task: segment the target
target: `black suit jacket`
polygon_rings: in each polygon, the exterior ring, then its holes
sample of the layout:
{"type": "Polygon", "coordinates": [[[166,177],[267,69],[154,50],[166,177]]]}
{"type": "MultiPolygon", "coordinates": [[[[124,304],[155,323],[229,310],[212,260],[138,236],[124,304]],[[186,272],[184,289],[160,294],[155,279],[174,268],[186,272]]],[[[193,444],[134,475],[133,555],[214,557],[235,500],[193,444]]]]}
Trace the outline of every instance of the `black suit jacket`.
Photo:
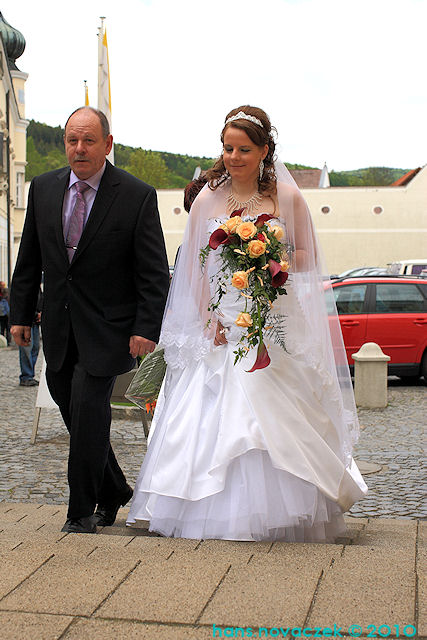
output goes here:
{"type": "Polygon", "coordinates": [[[154,341],[158,340],[169,281],[168,265],[157,205],[156,190],[126,172],[113,166],[108,162],[77,250],[70,265],[63,238],[62,213],[64,194],[69,182],[70,168],[61,169],[38,176],[31,182],[26,219],[11,288],[11,324],[32,325],[41,276],[44,272],[44,300],[42,318],[43,345],[48,367],[55,371],[59,370],[64,360],[71,326],[75,336],[81,362],[90,374],[98,376],[112,376],[130,370],[135,363],[129,352],[129,339],[131,335],[139,335],[154,341]]]}

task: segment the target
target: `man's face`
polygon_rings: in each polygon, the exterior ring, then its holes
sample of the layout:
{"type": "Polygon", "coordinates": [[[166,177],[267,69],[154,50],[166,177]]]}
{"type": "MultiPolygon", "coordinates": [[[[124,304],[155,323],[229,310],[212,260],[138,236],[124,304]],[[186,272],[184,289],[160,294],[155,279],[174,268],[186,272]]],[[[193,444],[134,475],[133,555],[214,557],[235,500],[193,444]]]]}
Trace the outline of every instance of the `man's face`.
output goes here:
{"type": "Polygon", "coordinates": [[[66,128],[64,137],[65,149],[68,161],[71,168],[79,179],[84,180],[91,177],[100,170],[104,163],[106,155],[110,152],[113,140],[110,134],[104,139],[100,121],[97,115],[89,110],[83,109],[74,114],[69,120],[66,128]]]}

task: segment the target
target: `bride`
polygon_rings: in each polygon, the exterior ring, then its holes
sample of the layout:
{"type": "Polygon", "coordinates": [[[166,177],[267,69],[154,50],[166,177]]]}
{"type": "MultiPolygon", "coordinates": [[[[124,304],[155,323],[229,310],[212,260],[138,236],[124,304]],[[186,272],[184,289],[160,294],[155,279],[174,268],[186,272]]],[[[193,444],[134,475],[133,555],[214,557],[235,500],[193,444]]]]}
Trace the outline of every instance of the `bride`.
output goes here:
{"type": "Polygon", "coordinates": [[[244,105],[227,114],[221,136],[224,152],[206,177],[208,181],[192,205],[165,312],[160,340],[168,367],[154,417],[150,443],[136,485],[127,523],[130,527],[149,519],[151,530],[166,536],[202,539],[316,541],[331,542],[345,531],[343,513],[368,490],[350,454],[358,435],[357,413],[337,315],[330,289],[324,292],[322,260],[308,209],[301,194],[284,165],[275,160],[275,142],[269,116],[261,109],[244,105]],[[199,253],[207,245],[211,234],[238,209],[243,222],[254,221],[262,214],[270,214],[269,224],[288,250],[289,272],[285,295],[278,296],[270,311],[272,322],[280,322],[280,340],[275,333],[264,335],[271,363],[258,369],[255,349],[247,349],[247,354],[235,363],[236,354],[249,331],[234,322],[246,303],[243,294],[228,281],[218,305],[212,305],[221,272],[221,247],[209,252],[202,270],[199,253]]]}

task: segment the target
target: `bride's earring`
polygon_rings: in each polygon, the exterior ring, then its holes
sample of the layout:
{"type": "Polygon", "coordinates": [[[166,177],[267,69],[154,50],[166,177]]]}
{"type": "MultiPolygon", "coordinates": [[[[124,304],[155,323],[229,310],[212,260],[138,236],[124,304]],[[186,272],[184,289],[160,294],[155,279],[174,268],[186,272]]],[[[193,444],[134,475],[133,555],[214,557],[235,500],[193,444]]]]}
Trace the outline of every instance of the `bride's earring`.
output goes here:
{"type": "Polygon", "coordinates": [[[263,176],[264,168],[264,163],[262,159],[261,158],[259,165],[259,180],[261,180],[263,176]]]}

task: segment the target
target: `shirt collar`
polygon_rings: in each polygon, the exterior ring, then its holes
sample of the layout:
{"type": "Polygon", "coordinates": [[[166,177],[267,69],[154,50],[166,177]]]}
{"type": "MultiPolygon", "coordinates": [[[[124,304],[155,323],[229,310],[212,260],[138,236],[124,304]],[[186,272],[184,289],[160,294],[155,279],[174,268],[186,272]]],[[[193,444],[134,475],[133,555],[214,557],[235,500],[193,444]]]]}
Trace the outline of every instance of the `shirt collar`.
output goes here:
{"type": "MultiPolygon", "coordinates": [[[[101,180],[106,167],[106,163],[105,161],[100,170],[92,176],[82,181],[86,183],[96,191],[98,190],[99,186],[101,180]]],[[[69,190],[77,182],[82,180],[77,177],[75,173],[71,170],[68,188],[69,190]]]]}

